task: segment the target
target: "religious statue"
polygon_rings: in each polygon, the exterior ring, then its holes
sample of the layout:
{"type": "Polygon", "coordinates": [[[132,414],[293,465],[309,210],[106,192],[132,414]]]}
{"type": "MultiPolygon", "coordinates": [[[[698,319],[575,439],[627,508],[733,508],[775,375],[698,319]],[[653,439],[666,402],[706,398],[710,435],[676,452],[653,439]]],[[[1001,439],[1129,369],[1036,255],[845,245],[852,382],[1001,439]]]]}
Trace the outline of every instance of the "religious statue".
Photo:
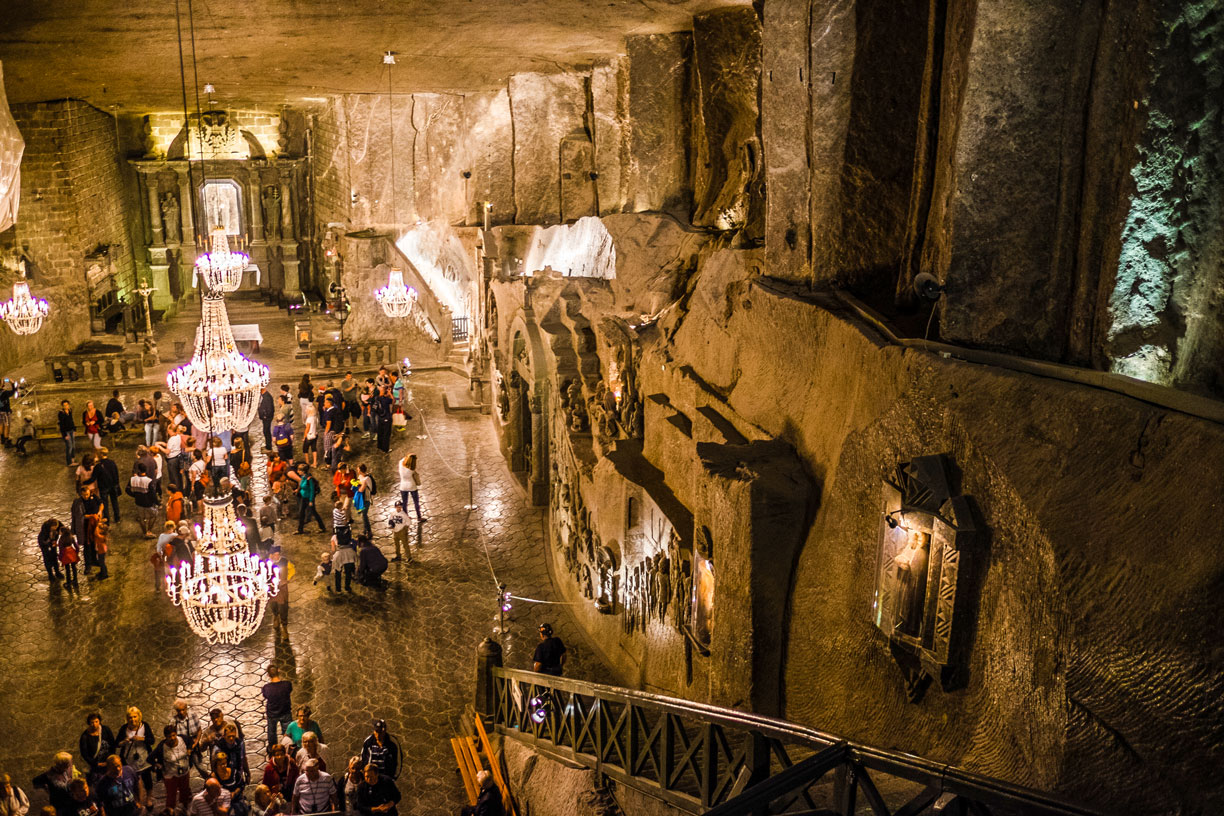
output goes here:
{"type": "Polygon", "coordinates": [[[911,636],[919,635],[926,598],[926,585],[928,554],[930,535],[918,530],[908,530],[905,546],[894,558],[889,571],[896,600],[894,608],[897,616],[896,630],[911,636]]]}
{"type": "Polygon", "coordinates": [[[282,237],[281,222],[282,215],[280,190],[274,185],[265,186],[262,197],[264,212],[264,221],[265,239],[269,241],[278,240],[282,237]]]}
{"type": "Polygon", "coordinates": [[[588,417],[584,405],[582,395],[582,386],[578,379],[573,379],[566,390],[567,402],[566,400],[567,420],[571,432],[581,433],[585,430],[588,417]]]}
{"type": "Polygon", "coordinates": [[[160,197],[162,217],[164,226],[166,244],[176,244],[181,243],[181,227],[179,203],[174,193],[165,191],[160,197]]]}

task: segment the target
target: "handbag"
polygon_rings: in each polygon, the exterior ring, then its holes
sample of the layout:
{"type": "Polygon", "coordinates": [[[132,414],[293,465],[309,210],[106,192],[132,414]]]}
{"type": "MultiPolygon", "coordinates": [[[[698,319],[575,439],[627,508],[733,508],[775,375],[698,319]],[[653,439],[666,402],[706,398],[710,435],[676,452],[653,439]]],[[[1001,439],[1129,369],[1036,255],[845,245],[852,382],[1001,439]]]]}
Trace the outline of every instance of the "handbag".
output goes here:
{"type": "Polygon", "coordinates": [[[70,545],[62,549],[60,556],[60,562],[65,565],[76,564],[79,560],[79,555],[74,545],[70,545]]]}
{"type": "Polygon", "coordinates": [[[396,428],[406,427],[408,421],[405,415],[398,412],[392,415],[392,426],[396,428]]]}

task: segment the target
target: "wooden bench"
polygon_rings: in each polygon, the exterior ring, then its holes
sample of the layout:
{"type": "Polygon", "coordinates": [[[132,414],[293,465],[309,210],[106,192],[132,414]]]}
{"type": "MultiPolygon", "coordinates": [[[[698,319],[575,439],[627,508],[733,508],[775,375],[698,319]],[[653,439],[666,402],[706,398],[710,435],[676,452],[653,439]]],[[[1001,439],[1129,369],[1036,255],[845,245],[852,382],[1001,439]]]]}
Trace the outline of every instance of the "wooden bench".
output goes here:
{"type": "Polygon", "coordinates": [[[474,720],[478,738],[485,755],[488,759],[492,776],[500,791],[505,812],[509,816],[518,816],[516,811],[509,787],[502,773],[501,764],[496,760],[481,718],[477,715],[474,720]]]}
{"type": "Polygon", "coordinates": [[[479,791],[475,776],[484,768],[478,752],[475,737],[468,736],[451,738],[450,742],[456,757],[459,772],[462,778],[467,796],[469,805],[476,805],[479,791]]]}

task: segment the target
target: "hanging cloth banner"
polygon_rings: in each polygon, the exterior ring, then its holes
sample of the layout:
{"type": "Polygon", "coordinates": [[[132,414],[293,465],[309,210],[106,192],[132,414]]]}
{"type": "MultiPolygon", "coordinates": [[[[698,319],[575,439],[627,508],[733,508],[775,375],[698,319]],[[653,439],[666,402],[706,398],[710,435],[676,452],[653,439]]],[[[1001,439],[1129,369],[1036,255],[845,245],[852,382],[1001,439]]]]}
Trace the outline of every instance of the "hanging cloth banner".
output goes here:
{"type": "Polygon", "coordinates": [[[20,195],[20,165],[24,150],[24,141],[11,114],[4,89],[2,64],[0,67],[0,232],[9,229],[16,222],[20,195]]]}

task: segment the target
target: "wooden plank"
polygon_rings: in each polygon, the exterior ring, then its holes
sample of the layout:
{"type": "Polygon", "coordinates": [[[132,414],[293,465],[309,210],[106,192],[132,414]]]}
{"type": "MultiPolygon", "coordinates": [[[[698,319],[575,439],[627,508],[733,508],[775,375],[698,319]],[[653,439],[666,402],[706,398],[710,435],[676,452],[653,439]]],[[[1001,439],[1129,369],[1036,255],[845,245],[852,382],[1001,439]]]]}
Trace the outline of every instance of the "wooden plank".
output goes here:
{"type": "Polygon", "coordinates": [[[463,781],[469,805],[475,805],[477,801],[477,789],[474,776],[471,770],[470,760],[460,738],[452,738],[450,742],[456,758],[458,770],[463,781]]]}
{"type": "Polygon", "coordinates": [[[496,760],[481,718],[478,715],[475,719],[476,728],[480,743],[489,762],[491,772],[501,794],[506,814],[510,816],[517,816],[517,812],[507,783],[501,771],[500,763],[496,760]]]}

